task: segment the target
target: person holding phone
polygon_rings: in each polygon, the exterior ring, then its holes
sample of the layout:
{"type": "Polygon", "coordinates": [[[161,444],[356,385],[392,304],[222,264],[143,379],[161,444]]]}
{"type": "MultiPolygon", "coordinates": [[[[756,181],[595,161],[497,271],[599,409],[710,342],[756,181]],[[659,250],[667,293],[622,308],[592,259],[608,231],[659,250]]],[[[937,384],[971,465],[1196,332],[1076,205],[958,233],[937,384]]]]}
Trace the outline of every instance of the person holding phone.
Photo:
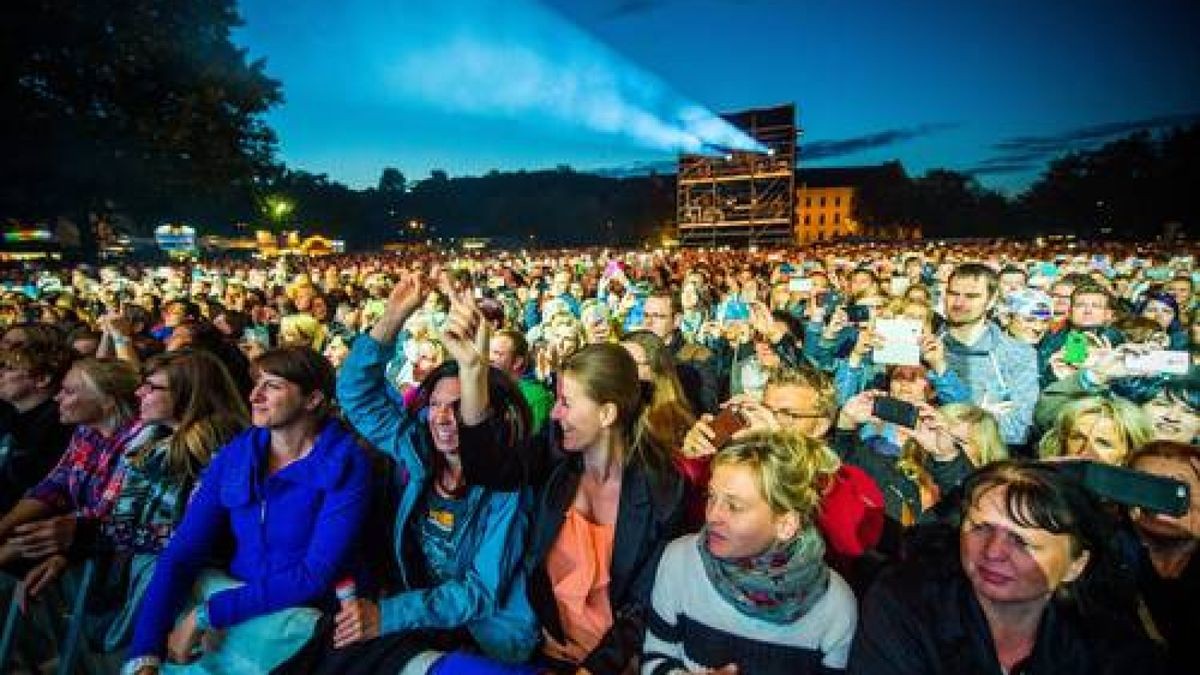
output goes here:
{"type": "MultiPolygon", "coordinates": [[[[940,405],[968,401],[971,393],[954,370],[949,369],[943,340],[934,331],[935,314],[929,305],[900,299],[892,302],[880,311],[879,318],[902,318],[920,322],[921,330],[919,345],[921,362],[926,367],[925,374],[936,400],[940,405]]],[[[887,380],[887,366],[873,362],[875,349],[885,346],[884,337],[876,330],[873,322],[859,332],[854,347],[846,358],[836,360],[833,374],[839,402],[843,404],[851,397],[870,387],[882,387],[887,380]]]]}
{"type": "MultiPolygon", "coordinates": [[[[838,413],[833,385],[829,375],[811,366],[771,370],[761,402],[737,397],[727,402],[718,416],[702,415],[686,434],[680,454],[683,474],[694,494],[706,494],[711,471],[711,459],[727,442],[739,440],[745,433],[778,430],[800,433],[826,444],[838,413]]],[[[884,525],[883,496],[878,486],[862,469],[842,462],[826,477],[821,506],[816,515],[816,525],[826,539],[830,564],[849,578],[855,571],[855,563],[878,543],[884,525]]],[[[703,504],[690,503],[688,529],[693,532],[703,524],[703,504]]]]}
{"type": "Polygon", "coordinates": [[[1137,575],[1139,591],[1146,610],[1145,619],[1164,640],[1173,674],[1191,672],[1200,661],[1200,643],[1194,637],[1200,634],[1200,614],[1194,611],[1200,600],[1200,512],[1200,448],[1193,444],[1173,441],[1153,441],[1136,452],[1130,462],[1130,467],[1139,471],[1181,481],[1189,487],[1188,509],[1177,517],[1138,508],[1128,509],[1128,522],[1138,544],[1130,550],[1131,565],[1137,575]]]}
{"type": "MultiPolygon", "coordinates": [[[[914,524],[919,516],[938,502],[942,494],[956,486],[974,467],[936,408],[932,404],[931,389],[922,368],[898,366],[891,368],[887,390],[871,389],[858,394],[845,403],[838,418],[833,446],[843,460],[863,469],[883,490],[885,511],[893,526],[890,531],[894,536],[902,528],[914,524]]],[[[890,537],[884,548],[891,549],[898,541],[890,537]]]]}

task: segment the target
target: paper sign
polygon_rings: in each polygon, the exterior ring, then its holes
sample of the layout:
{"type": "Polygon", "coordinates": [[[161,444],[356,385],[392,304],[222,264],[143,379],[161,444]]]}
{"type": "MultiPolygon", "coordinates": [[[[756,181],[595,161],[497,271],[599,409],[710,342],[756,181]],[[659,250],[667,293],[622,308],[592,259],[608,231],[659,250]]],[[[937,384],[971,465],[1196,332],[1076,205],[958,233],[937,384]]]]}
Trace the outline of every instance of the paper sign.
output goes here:
{"type": "Polygon", "coordinates": [[[875,363],[883,365],[920,365],[920,340],[922,332],[922,322],[911,319],[880,319],[875,322],[874,331],[884,344],[873,350],[873,359],[875,363]]]}
{"type": "Polygon", "coordinates": [[[1150,350],[1143,352],[1130,352],[1125,355],[1125,365],[1131,374],[1140,375],[1174,374],[1185,375],[1189,372],[1190,362],[1190,355],[1188,351],[1166,350],[1150,350]]]}

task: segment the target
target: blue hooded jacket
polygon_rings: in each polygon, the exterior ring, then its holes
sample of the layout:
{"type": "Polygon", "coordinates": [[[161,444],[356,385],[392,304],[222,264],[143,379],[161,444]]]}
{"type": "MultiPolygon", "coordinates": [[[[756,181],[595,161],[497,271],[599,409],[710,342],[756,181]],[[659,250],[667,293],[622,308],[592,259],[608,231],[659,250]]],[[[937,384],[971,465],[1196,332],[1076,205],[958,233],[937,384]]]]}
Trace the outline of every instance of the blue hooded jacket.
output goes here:
{"type": "Polygon", "coordinates": [[[308,455],[267,476],[270,430],[255,427],[241,433],[220,451],[200,478],[199,486],[174,537],[160,557],[138,616],[130,657],[164,654],[166,639],[200,572],[222,541],[231,535],[235,545],[229,573],[245,585],[215,593],[208,601],[211,625],[218,630],[283,609],[307,605],[335,607],[334,585],[352,571],[355,550],[370,502],[370,470],[368,457],[338,420],[327,421],[308,455]]]}

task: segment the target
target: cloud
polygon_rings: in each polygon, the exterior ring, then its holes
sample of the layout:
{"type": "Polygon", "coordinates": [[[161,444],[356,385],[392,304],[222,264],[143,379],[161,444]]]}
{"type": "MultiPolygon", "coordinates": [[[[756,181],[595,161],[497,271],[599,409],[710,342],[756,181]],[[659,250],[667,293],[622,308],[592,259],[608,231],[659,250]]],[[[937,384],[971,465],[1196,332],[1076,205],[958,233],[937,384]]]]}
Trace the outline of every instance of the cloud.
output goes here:
{"type": "Polygon", "coordinates": [[[916,127],[885,130],[880,132],[844,139],[815,141],[801,144],[798,151],[802,159],[811,161],[853,154],[867,150],[888,146],[952,129],[959,125],[950,123],[922,124],[916,127]]]}
{"type": "Polygon", "coordinates": [[[1025,172],[1042,167],[1049,161],[1066,153],[1094,148],[1103,143],[1138,131],[1153,130],[1188,124],[1200,120],[1200,112],[1194,112],[1076,127],[1056,134],[1016,136],[1004,139],[991,145],[994,154],[964,172],[974,175],[990,175],[1025,172]]]}

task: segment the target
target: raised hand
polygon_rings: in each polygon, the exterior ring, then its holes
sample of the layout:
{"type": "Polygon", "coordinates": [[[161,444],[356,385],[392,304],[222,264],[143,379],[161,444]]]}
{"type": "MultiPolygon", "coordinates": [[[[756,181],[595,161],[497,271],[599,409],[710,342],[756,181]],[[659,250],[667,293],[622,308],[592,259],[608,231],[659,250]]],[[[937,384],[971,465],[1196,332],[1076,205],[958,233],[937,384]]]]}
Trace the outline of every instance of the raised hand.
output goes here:
{"type": "Polygon", "coordinates": [[[371,337],[382,344],[389,344],[393,342],[405,322],[422,303],[430,288],[427,278],[417,272],[401,272],[386,301],[383,313],[370,330],[371,337]]]}
{"type": "Polygon", "coordinates": [[[947,368],[947,363],[946,352],[943,340],[936,335],[929,333],[924,333],[921,338],[920,343],[921,358],[925,363],[935,374],[940,375],[944,374],[947,368]]]}

